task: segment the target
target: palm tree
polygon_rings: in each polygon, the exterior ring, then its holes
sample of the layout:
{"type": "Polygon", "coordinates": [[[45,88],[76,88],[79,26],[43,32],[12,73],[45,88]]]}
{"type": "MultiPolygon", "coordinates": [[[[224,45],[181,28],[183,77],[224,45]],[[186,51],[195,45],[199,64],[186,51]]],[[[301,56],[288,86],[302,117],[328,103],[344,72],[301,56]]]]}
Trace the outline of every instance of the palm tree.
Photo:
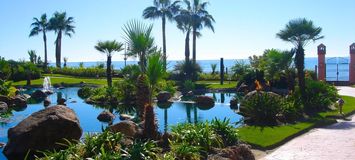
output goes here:
{"type": "Polygon", "coordinates": [[[142,72],[145,73],[146,68],[147,64],[147,55],[148,55],[153,52],[156,51],[156,47],[154,45],[154,38],[152,37],[152,33],[153,25],[145,25],[145,24],[141,22],[136,20],[131,20],[133,21],[129,21],[124,27],[123,30],[125,34],[125,39],[127,42],[129,50],[127,55],[130,56],[139,57],[139,64],[142,72]]]}
{"type": "Polygon", "coordinates": [[[37,58],[36,51],[34,50],[29,50],[28,52],[29,58],[31,63],[36,64],[37,58]]]}
{"type": "Polygon", "coordinates": [[[112,41],[107,41],[101,42],[100,40],[94,48],[101,52],[107,55],[107,69],[106,73],[107,75],[107,79],[108,87],[111,88],[112,86],[112,78],[111,61],[113,52],[119,52],[123,50],[123,44],[115,41],[116,40],[112,41]]]}
{"type": "Polygon", "coordinates": [[[75,33],[73,24],[74,22],[74,18],[72,17],[67,17],[66,12],[61,13],[57,12],[55,12],[53,17],[50,20],[48,29],[53,30],[54,30],[57,35],[56,42],[55,40],[56,48],[56,65],[59,69],[61,66],[61,42],[62,36],[63,34],[68,36],[70,37],[75,33]]]}
{"type": "Polygon", "coordinates": [[[147,7],[143,12],[143,17],[146,19],[156,19],[161,18],[162,20],[162,27],[163,45],[163,49],[164,69],[166,70],[166,64],[167,59],[166,52],[166,34],[165,30],[166,24],[166,19],[171,20],[173,20],[173,17],[176,12],[177,12],[179,7],[178,4],[181,1],[176,1],[173,3],[172,4],[170,0],[153,0],[153,2],[154,6],[147,7]]]}
{"type": "Polygon", "coordinates": [[[202,35],[198,32],[201,30],[205,27],[209,28],[210,29],[214,32],[214,28],[213,24],[215,21],[212,15],[210,15],[206,9],[208,4],[210,3],[206,2],[202,2],[202,0],[193,0],[192,3],[188,0],[184,0],[184,2],[186,6],[186,10],[188,11],[191,18],[191,22],[193,39],[193,63],[196,63],[196,41],[197,37],[199,37],[202,35]]]}
{"type": "Polygon", "coordinates": [[[187,63],[190,59],[190,35],[192,28],[191,18],[189,10],[181,9],[179,13],[175,18],[175,20],[177,23],[177,28],[181,30],[184,33],[186,33],[185,42],[185,60],[187,63]]]}
{"type": "Polygon", "coordinates": [[[30,37],[37,35],[42,32],[43,33],[44,49],[44,55],[45,59],[44,63],[44,67],[47,68],[48,63],[47,50],[47,41],[46,32],[48,27],[48,23],[47,16],[46,14],[42,14],[40,18],[39,19],[35,17],[33,19],[34,22],[31,25],[32,28],[30,33],[29,36],[30,37]]]}
{"type": "Polygon", "coordinates": [[[313,22],[304,18],[300,18],[302,19],[296,19],[292,20],[287,24],[286,24],[285,28],[278,33],[277,32],[277,37],[287,42],[291,42],[295,47],[296,50],[295,63],[297,70],[299,87],[301,92],[302,98],[305,99],[305,84],[304,63],[304,47],[311,41],[315,41],[323,38],[325,37],[320,35],[322,30],[322,28],[320,27],[316,27],[313,23],[313,22]]]}
{"type": "Polygon", "coordinates": [[[156,87],[160,81],[162,81],[166,74],[165,70],[163,67],[164,61],[161,57],[161,53],[160,52],[156,52],[156,53],[151,54],[148,59],[148,63],[147,70],[146,74],[147,74],[150,93],[150,103],[154,102],[153,101],[153,98],[154,92],[157,88],[156,87]]]}

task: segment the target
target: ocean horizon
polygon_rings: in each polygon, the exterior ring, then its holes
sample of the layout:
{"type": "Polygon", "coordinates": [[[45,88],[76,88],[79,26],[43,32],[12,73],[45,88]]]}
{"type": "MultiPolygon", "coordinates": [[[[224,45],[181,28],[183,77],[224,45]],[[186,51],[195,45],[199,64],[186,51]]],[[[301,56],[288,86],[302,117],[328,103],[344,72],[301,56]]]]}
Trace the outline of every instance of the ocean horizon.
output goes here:
{"type": "MultiPolygon", "coordinates": [[[[327,57],[325,62],[329,63],[326,73],[327,77],[327,80],[340,80],[345,81],[349,79],[348,72],[348,67],[349,57],[342,57],[341,63],[337,58],[338,57],[327,57]],[[338,67],[338,71],[335,64],[337,63],[339,63],[338,67]],[[337,78],[336,73],[339,72],[339,76],[337,78]]],[[[208,73],[212,71],[211,64],[217,64],[217,71],[221,70],[220,69],[220,60],[197,60],[197,62],[201,67],[203,72],[204,72],[208,73]]],[[[306,57],[305,60],[305,69],[314,71],[316,66],[317,64],[318,66],[318,58],[316,57],[306,57]]],[[[107,63],[104,61],[98,61],[94,62],[90,61],[92,62],[67,62],[67,66],[72,67],[79,67],[79,63],[83,63],[84,67],[90,67],[98,65],[100,63],[107,63]]],[[[249,59],[224,59],[224,65],[230,72],[230,68],[234,65],[236,61],[244,61],[245,63],[249,63],[249,59]]],[[[112,61],[112,64],[116,70],[121,69],[125,66],[125,62],[123,61],[112,61]]],[[[167,67],[169,71],[172,71],[175,65],[179,62],[184,61],[182,60],[168,60],[168,64],[167,67]]],[[[131,60],[126,62],[127,65],[138,64],[138,61],[133,61],[131,60]]],[[[50,65],[55,66],[55,63],[50,63],[50,65]]]]}

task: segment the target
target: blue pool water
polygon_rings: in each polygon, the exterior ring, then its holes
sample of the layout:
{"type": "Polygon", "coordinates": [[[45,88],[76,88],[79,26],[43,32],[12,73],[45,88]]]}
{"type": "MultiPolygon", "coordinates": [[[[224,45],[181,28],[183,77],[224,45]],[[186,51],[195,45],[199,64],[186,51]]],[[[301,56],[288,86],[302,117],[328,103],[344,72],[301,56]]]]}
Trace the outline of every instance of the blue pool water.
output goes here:
{"type": "MultiPolygon", "coordinates": [[[[236,111],[231,109],[229,105],[230,99],[235,95],[230,93],[209,93],[205,95],[214,97],[216,102],[215,107],[208,109],[204,109],[193,104],[182,103],[178,102],[174,103],[169,107],[162,107],[156,106],[155,110],[160,132],[161,131],[168,130],[169,126],[187,122],[192,123],[215,119],[215,117],[219,119],[229,118],[233,122],[238,122],[242,117],[236,113],[236,111]]],[[[62,93],[63,98],[67,99],[67,106],[75,111],[79,119],[81,127],[85,133],[92,132],[101,132],[102,128],[108,125],[97,120],[97,116],[106,109],[84,103],[84,100],[77,96],[77,92],[79,88],[67,88],[65,89],[56,91],[62,93]]],[[[7,142],[7,131],[8,129],[17,125],[21,121],[33,113],[42,109],[44,109],[43,102],[36,104],[29,104],[26,108],[21,111],[13,111],[13,116],[5,122],[0,123],[0,142],[7,142]]],[[[57,92],[49,96],[49,98],[53,104],[57,101],[57,92]]],[[[119,122],[119,115],[118,111],[114,111],[116,118],[113,123],[119,122]]],[[[2,152],[1,148],[0,159],[6,159],[2,152]]]]}

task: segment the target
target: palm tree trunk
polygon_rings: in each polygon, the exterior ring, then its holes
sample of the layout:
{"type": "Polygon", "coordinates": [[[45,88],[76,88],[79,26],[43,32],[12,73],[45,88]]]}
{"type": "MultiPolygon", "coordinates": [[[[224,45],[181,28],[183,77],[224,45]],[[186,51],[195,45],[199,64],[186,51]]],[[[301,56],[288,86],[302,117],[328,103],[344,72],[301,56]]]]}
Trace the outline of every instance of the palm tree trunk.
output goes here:
{"type": "Polygon", "coordinates": [[[193,28],[193,63],[196,64],[196,44],[197,32],[196,28],[193,28]]]}
{"type": "Polygon", "coordinates": [[[106,72],[107,76],[107,80],[108,86],[110,89],[112,86],[112,75],[111,66],[111,62],[112,56],[110,55],[108,56],[107,57],[107,72],[106,70],[107,74],[106,72]]]}
{"type": "Polygon", "coordinates": [[[56,66],[59,68],[61,68],[61,45],[62,31],[59,31],[58,34],[56,42],[56,66]]]}
{"type": "Polygon", "coordinates": [[[187,31],[185,41],[185,61],[187,62],[191,59],[189,58],[190,56],[190,43],[189,45],[190,37],[190,31],[191,30],[187,31]]]}
{"type": "Polygon", "coordinates": [[[46,32],[44,29],[43,33],[44,47],[44,54],[45,52],[44,58],[45,56],[44,62],[44,67],[46,72],[47,70],[48,64],[47,49],[47,43],[46,32]]]}
{"type": "Polygon", "coordinates": [[[299,46],[297,49],[295,60],[296,60],[296,64],[298,77],[298,81],[301,94],[301,97],[303,100],[304,103],[305,98],[305,82],[304,65],[304,50],[302,46],[299,46]]]}
{"type": "Polygon", "coordinates": [[[166,23],[166,19],[164,14],[162,17],[162,26],[163,42],[163,56],[164,66],[164,70],[166,70],[167,62],[166,47],[166,30],[165,32],[166,27],[165,29],[166,23]]]}

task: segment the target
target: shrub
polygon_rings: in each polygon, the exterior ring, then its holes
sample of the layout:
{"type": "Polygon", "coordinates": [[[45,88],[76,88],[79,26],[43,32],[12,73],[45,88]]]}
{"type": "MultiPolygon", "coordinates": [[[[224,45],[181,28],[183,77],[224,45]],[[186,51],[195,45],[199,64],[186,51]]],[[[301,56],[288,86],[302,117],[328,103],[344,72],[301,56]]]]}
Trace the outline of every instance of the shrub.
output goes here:
{"type": "Polygon", "coordinates": [[[121,102],[126,105],[132,105],[132,103],[134,103],[136,99],[135,95],[136,93],[136,86],[129,81],[127,80],[123,80],[125,81],[118,81],[114,83],[113,88],[114,86],[116,96],[120,101],[121,102]]]}
{"type": "Polygon", "coordinates": [[[282,100],[281,96],[271,92],[255,91],[248,93],[242,101],[240,109],[240,113],[245,117],[250,118],[245,122],[249,122],[261,124],[275,124],[277,119],[277,114],[280,112],[282,104],[282,100]]]}
{"type": "Polygon", "coordinates": [[[289,95],[284,98],[283,99],[282,103],[281,112],[280,112],[283,117],[283,120],[287,122],[292,122],[302,117],[303,115],[303,110],[302,105],[298,102],[301,102],[293,95],[289,95]]]}
{"type": "Polygon", "coordinates": [[[78,90],[78,93],[77,93],[79,97],[84,99],[88,98],[93,95],[94,89],[90,87],[85,86],[78,90]]]}
{"type": "Polygon", "coordinates": [[[190,80],[194,81],[198,79],[198,73],[201,73],[202,71],[201,66],[197,63],[194,64],[192,61],[185,62],[187,61],[180,61],[182,62],[178,62],[174,67],[174,74],[176,74],[176,75],[172,77],[176,78],[173,80],[177,80],[181,81],[186,80],[190,80]]]}
{"type": "Polygon", "coordinates": [[[138,78],[138,77],[141,73],[140,69],[138,65],[129,65],[125,66],[125,67],[121,69],[120,74],[124,77],[131,81],[136,82],[138,78]]]}
{"type": "Polygon", "coordinates": [[[225,146],[227,146],[234,145],[239,143],[239,138],[237,133],[237,129],[234,126],[230,125],[230,120],[225,118],[222,120],[218,120],[216,117],[215,119],[211,121],[211,126],[216,133],[221,136],[225,146]]]}
{"type": "Polygon", "coordinates": [[[196,86],[195,83],[190,80],[188,80],[184,82],[183,85],[183,90],[186,92],[195,90],[196,86]]]}
{"type": "Polygon", "coordinates": [[[160,91],[166,91],[172,94],[173,96],[176,91],[175,82],[173,81],[164,80],[160,82],[158,88],[160,91]]]}
{"type": "Polygon", "coordinates": [[[200,152],[205,153],[206,153],[212,149],[212,147],[222,147],[223,145],[223,141],[221,136],[217,134],[209,122],[203,122],[205,123],[190,124],[186,123],[184,124],[180,124],[176,126],[173,126],[171,131],[174,138],[172,143],[173,146],[178,144],[185,143],[189,144],[189,145],[198,147],[200,148],[200,152]]]}
{"type": "Polygon", "coordinates": [[[17,91],[15,87],[12,87],[12,86],[11,82],[6,82],[5,80],[1,80],[0,78],[0,95],[8,96],[12,97],[15,96],[16,91],[17,91]]]}
{"type": "MultiPolygon", "coordinates": [[[[303,103],[306,111],[320,111],[328,109],[328,107],[336,101],[339,96],[335,87],[326,83],[326,82],[319,81],[315,81],[310,79],[306,79],[306,85],[305,94],[307,95],[303,96],[306,98],[304,102],[303,103]]],[[[295,93],[299,100],[301,100],[301,96],[299,90],[297,89],[295,93]]]]}
{"type": "Polygon", "coordinates": [[[100,67],[90,67],[86,68],[82,67],[70,67],[60,68],[52,67],[51,69],[52,73],[57,74],[69,75],[73,76],[84,77],[105,77],[106,75],[106,70],[100,67]]]}

